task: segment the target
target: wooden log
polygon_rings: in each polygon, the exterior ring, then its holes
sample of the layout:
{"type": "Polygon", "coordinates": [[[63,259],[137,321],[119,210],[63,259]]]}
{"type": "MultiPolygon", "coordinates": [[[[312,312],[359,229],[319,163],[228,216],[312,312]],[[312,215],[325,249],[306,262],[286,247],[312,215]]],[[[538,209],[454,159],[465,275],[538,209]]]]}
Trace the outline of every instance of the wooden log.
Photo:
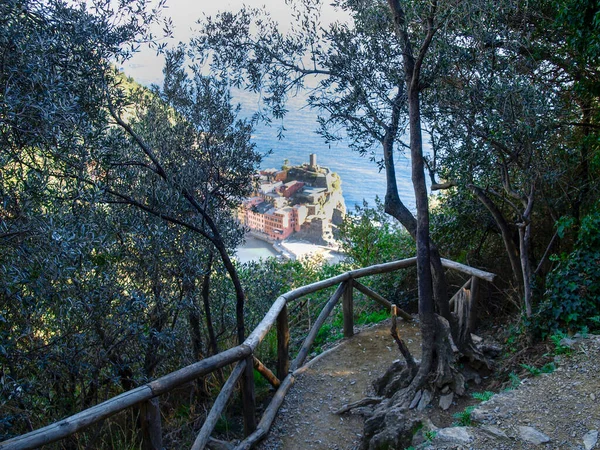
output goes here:
{"type": "Polygon", "coordinates": [[[350,277],[354,279],[363,277],[382,273],[386,273],[398,270],[403,268],[407,268],[416,265],[416,257],[411,257],[413,258],[409,258],[371,266],[365,268],[361,268],[353,270],[349,272],[350,277]]]}
{"type": "Polygon", "coordinates": [[[468,329],[469,333],[473,333],[476,329],[478,317],[478,307],[480,287],[480,279],[477,277],[471,277],[471,291],[470,306],[468,318],[468,329]]]}
{"type": "Polygon", "coordinates": [[[294,300],[303,296],[338,284],[348,280],[382,273],[386,273],[416,265],[416,257],[371,266],[350,271],[328,279],[320,281],[292,290],[285,294],[288,301],[294,300]]]}
{"type": "Polygon", "coordinates": [[[454,295],[449,301],[449,305],[453,312],[457,314],[457,311],[456,300],[459,295],[463,295],[461,293],[463,290],[470,289],[472,279],[468,279],[462,286],[454,295]]]}
{"type": "MultiPolygon", "coordinates": [[[[371,266],[353,270],[325,280],[320,281],[295,289],[284,294],[288,301],[294,300],[310,293],[330,287],[350,279],[355,279],[367,276],[391,272],[416,265],[416,257],[371,266]]],[[[447,268],[459,271],[468,275],[475,276],[488,281],[493,281],[495,274],[477,269],[466,265],[442,258],[442,265],[447,268]]]]}
{"type": "Polygon", "coordinates": [[[241,378],[241,387],[242,401],[244,425],[244,430],[245,436],[252,434],[256,428],[256,413],[255,390],[253,367],[253,356],[249,356],[246,360],[246,366],[241,378]]]}
{"type": "MultiPolygon", "coordinates": [[[[367,276],[391,272],[416,265],[416,257],[371,266],[353,270],[325,280],[320,281],[295,289],[283,295],[290,301],[319,290],[336,285],[349,279],[355,279],[367,276]]],[[[493,281],[495,274],[477,269],[457,262],[442,258],[442,265],[447,268],[459,271],[471,276],[475,276],[488,281],[493,281]]]]}
{"type": "Polygon", "coordinates": [[[142,450],[163,450],[161,415],[159,402],[159,398],[154,398],[141,403],[140,412],[140,417],[142,436],[142,450]]]}
{"type": "Polygon", "coordinates": [[[4,450],[11,450],[34,449],[61,439],[70,435],[96,422],[111,416],[129,407],[148,400],[153,397],[152,391],[148,385],[144,385],[112,398],[100,404],[57,422],[47,426],[2,442],[0,442],[0,448],[4,450]]]}
{"type": "MultiPolygon", "coordinates": [[[[255,350],[258,345],[264,338],[275,322],[281,311],[288,301],[294,300],[303,296],[335,285],[349,280],[382,273],[386,273],[416,265],[416,258],[414,257],[388,263],[380,264],[354,270],[345,273],[328,279],[317,282],[292,290],[281,296],[276,300],[263,319],[251,334],[247,338],[244,343],[255,350]]],[[[477,269],[455,262],[446,259],[442,259],[442,265],[447,268],[453,269],[467,274],[491,281],[495,278],[494,274],[477,269]]]]}
{"type": "Polygon", "coordinates": [[[224,351],[191,365],[171,373],[170,374],[148,383],[155,397],[193,380],[198,377],[214,371],[225,366],[243,359],[249,356],[253,353],[253,349],[244,344],[224,351]]]}
{"type": "Polygon", "coordinates": [[[443,267],[450,269],[456,270],[466,274],[472,276],[491,282],[493,282],[496,275],[495,274],[478,269],[456,262],[443,258],[441,259],[443,267]]]}
{"type": "Polygon", "coordinates": [[[334,293],[325,305],[305,339],[301,348],[291,365],[291,370],[293,371],[302,366],[314,341],[319,330],[327,318],[330,314],[344,292],[348,282],[345,282],[340,284],[334,293]]]}
{"type": "Polygon", "coordinates": [[[276,321],[279,315],[285,306],[289,298],[289,293],[287,293],[279,297],[278,297],[262,320],[246,339],[243,343],[249,347],[254,351],[267,334],[276,321]]]}
{"type": "Polygon", "coordinates": [[[470,297],[470,289],[462,287],[454,296],[454,312],[457,317],[458,321],[458,328],[459,336],[458,338],[460,342],[466,342],[468,331],[468,320],[470,297]]]}
{"type": "Polygon", "coordinates": [[[252,353],[252,349],[244,344],[225,351],[164,376],[147,384],[126,392],[62,420],[20,436],[0,442],[0,450],[20,450],[33,449],[57,441],[75,433],[95,423],[105,419],[123,410],[176,388],[196,378],[244,358],[252,353]]]}
{"type": "Polygon", "coordinates": [[[265,411],[255,432],[244,439],[239,445],[234,448],[237,450],[246,450],[250,449],[258,442],[266,436],[287,393],[295,381],[295,377],[294,373],[290,373],[283,381],[265,411]]]}
{"type": "MultiPolygon", "coordinates": [[[[392,306],[395,306],[390,302],[379,294],[362,284],[357,281],[354,281],[354,287],[361,292],[376,301],[383,306],[389,310],[390,310],[392,306]]],[[[400,308],[396,306],[396,307],[397,315],[401,317],[407,321],[413,321],[413,317],[409,314],[400,308]]]]}
{"type": "Polygon", "coordinates": [[[253,356],[253,365],[254,369],[258,371],[274,388],[278,388],[281,383],[279,379],[257,358],[253,356]]]}
{"type": "Polygon", "coordinates": [[[247,360],[241,360],[236,366],[223,386],[212,407],[200,431],[191,448],[193,450],[203,450],[209,441],[210,436],[229,400],[237,382],[245,369],[246,368],[247,360]]]}
{"type": "Polygon", "coordinates": [[[287,375],[289,371],[289,345],[290,339],[289,322],[287,306],[285,304],[277,318],[277,350],[278,354],[277,367],[277,375],[279,380],[283,380],[287,375]]]}
{"type": "Polygon", "coordinates": [[[354,287],[361,292],[383,306],[387,309],[390,310],[393,304],[386,299],[382,296],[361,283],[355,280],[354,281],[354,287]]]}
{"type": "Polygon", "coordinates": [[[344,291],[343,300],[343,329],[344,337],[348,338],[354,336],[354,322],[353,283],[352,279],[346,283],[346,287],[344,291]]]}

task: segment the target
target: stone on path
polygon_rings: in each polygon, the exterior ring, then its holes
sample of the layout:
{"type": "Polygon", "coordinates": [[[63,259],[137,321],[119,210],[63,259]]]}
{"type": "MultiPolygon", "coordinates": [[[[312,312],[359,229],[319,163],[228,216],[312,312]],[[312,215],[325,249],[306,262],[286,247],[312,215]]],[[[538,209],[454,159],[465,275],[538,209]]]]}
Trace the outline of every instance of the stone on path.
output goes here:
{"type": "Polygon", "coordinates": [[[509,439],[507,435],[504,431],[497,427],[492,425],[485,425],[480,427],[480,430],[487,434],[488,435],[494,438],[505,439],[509,439]]]}
{"type": "Polygon", "coordinates": [[[407,408],[412,409],[416,408],[419,403],[419,402],[421,399],[421,395],[423,395],[423,391],[417,391],[417,394],[416,392],[415,397],[411,403],[410,401],[410,406],[407,408]]]}
{"type": "Polygon", "coordinates": [[[551,441],[550,437],[549,437],[535,428],[527,426],[519,426],[518,428],[521,439],[530,443],[537,445],[543,444],[551,441]]]}
{"type": "Polygon", "coordinates": [[[467,427],[450,427],[438,430],[434,440],[439,443],[450,444],[467,444],[473,441],[473,435],[469,432],[467,427]]]}
{"type": "Polygon", "coordinates": [[[594,449],[598,440],[598,434],[599,434],[597,430],[591,430],[583,436],[583,442],[585,449],[586,450],[590,450],[594,449]]]}
{"type": "Polygon", "coordinates": [[[449,392],[451,393],[445,395],[441,395],[439,401],[439,407],[444,411],[448,409],[451,405],[453,400],[453,396],[454,396],[453,392],[449,392]]]}
{"type": "Polygon", "coordinates": [[[418,405],[422,395],[422,391],[420,389],[415,395],[415,396],[410,404],[409,409],[413,409],[418,405]]]}
{"type": "Polygon", "coordinates": [[[418,411],[422,411],[430,404],[432,397],[431,392],[427,390],[424,390],[418,405],[417,408],[418,411]]]}

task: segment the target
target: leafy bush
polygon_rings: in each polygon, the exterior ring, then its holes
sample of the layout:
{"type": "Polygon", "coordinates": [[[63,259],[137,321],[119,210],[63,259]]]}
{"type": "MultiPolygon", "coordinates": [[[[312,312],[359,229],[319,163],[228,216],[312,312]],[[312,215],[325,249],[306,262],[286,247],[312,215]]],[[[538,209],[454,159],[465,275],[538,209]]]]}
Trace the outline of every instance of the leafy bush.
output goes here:
{"type": "Polygon", "coordinates": [[[543,301],[539,308],[534,326],[545,336],[559,330],[570,332],[599,328],[596,319],[600,305],[600,212],[596,211],[582,219],[574,251],[569,254],[553,258],[558,264],[554,271],[549,274],[546,281],[546,290],[543,301]]]}
{"type": "MultiPolygon", "coordinates": [[[[354,212],[347,215],[344,221],[339,227],[341,248],[346,255],[346,260],[353,268],[364,267],[376,264],[412,257],[416,254],[416,248],[413,240],[409,233],[394,219],[385,213],[382,201],[376,198],[374,208],[370,207],[365,201],[362,207],[357,205],[354,212]]],[[[416,267],[391,273],[383,274],[362,279],[361,282],[392,302],[406,308],[411,303],[415,304],[416,292],[416,267]]]]}

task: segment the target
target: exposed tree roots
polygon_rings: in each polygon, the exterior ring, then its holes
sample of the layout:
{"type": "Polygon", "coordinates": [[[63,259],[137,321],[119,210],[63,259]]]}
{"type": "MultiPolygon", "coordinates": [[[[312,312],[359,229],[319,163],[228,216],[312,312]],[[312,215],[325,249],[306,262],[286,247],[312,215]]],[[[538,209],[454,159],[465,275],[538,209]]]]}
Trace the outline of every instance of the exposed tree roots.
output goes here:
{"type": "Polygon", "coordinates": [[[404,448],[410,445],[413,436],[422,421],[418,414],[407,414],[412,410],[419,413],[436,400],[440,408],[447,409],[455,396],[465,395],[465,383],[472,381],[478,385],[481,380],[480,371],[489,371],[490,365],[486,347],[482,345],[475,345],[468,333],[458,333],[467,338],[457,346],[452,338],[453,333],[447,320],[436,315],[430,325],[422,324],[423,336],[422,359],[417,363],[398,334],[395,321],[393,319],[391,333],[404,357],[404,361],[395,361],[384,374],[373,383],[376,395],[342,407],[337,413],[341,414],[352,410],[365,416],[365,424],[362,448],[370,450],[393,448],[404,448]]]}

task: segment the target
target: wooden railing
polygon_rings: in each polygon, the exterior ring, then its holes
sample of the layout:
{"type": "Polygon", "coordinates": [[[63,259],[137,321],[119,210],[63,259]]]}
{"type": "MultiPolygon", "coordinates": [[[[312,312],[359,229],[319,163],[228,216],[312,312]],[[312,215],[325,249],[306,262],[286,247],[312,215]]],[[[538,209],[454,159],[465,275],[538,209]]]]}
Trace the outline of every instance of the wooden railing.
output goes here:
{"type": "MultiPolygon", "coordinates": [[[[298,371],[303,366],[318,332],[341,298],[343,305],[343,329],[345,338],[353,336],[353,287],[389,309],[393,304],[356,280],[362,277],[394,271],[416,265],[416,257],[350,271],[334,277],[304,286],[286,293],[278,297],[262,320],[242,344],[166,375],[144,385],[128,391],[69,417],[42,428],[0,443],[0,450],[16,450],[31,449],[63,439],[91,425],[133,406],[157,409],[157,397],[196,379],[233,363],[237,363],[214,403],[191,449],[196,450],[205,448],[216,424],[233,392],[238,379],[244,377],[243,389],[247,390],[244,397],[252,400],[244,406],[245,428],[249,434],[235,449],[249,449],[267,434],[288,391],[293,384],[298,371]],[[336,285],[338,287],[325,305],[306,337],[296,357],[290,361],[289,352],[289,326],[287,303],[308,294],[336,285]],[[254,384],[252,371],[246,371],[248,364],[254,367],[278,388],[257,426],[255,425],[254,384]],[[277,366],[275,375],[254,356],[255,351],[274,324],[277,329],[277,366]]],[[[444,267],[457,270],[471,276],[471,280],[460,291],[465,291],[478,285],[477,279],[493,281],[494,275],[459,263],[442,259],[444,267]]],[[[151,449],[163,447],[159,429],[145,435],[145,447],[151,449]]],[[[470,311],[472,302],[465,302],[454,296],[455,312],[469,314],[462,305],[467,304],[470,311]]],[[[410,315],[400,310],[398,314],[406,320],[413,320],[410,315]]]]}

